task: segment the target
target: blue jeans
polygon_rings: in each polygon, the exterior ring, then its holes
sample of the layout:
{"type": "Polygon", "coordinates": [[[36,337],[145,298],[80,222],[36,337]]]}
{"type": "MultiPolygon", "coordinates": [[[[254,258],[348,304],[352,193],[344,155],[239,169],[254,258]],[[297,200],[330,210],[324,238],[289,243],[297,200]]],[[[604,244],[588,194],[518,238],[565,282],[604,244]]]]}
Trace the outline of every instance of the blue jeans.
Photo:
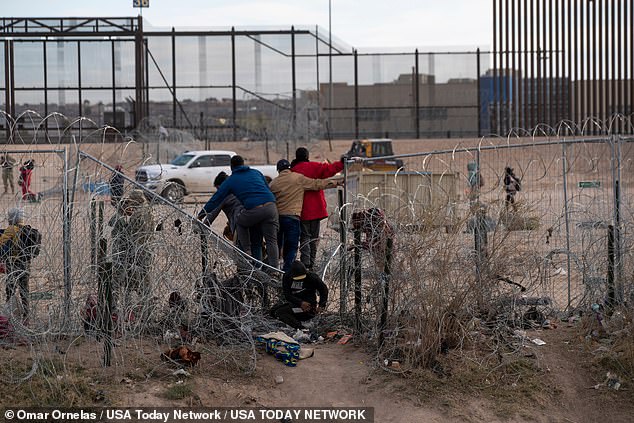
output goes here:
{"type": "Polygon", "coordinates": [[[281,215],[279,218],[280,229],[278,233],[278,242],[283,258],[284,263],[282,270],[287,273],[291,266],[296,257],[300,239],[301,227],[299,218],[295,216],[281,215]]]}

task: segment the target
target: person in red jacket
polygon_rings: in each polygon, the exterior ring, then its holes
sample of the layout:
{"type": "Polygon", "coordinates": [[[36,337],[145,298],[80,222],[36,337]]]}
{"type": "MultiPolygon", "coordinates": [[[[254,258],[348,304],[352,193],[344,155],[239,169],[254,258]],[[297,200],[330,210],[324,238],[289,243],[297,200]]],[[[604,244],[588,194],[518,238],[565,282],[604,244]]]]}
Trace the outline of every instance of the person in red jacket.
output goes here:
{"type": "Polygon", "coordinates": [[[34,162],[32,159],[28,159],[20,168],[20,177],[18,182],[21,186],[22,194],[22,199],[30,201],[36,201],[37,195],[31,191],[31,185],[32,175],[34,167],[34,162]]]}
{"type": "MultiPolygon", "coordinates": [[[[313,271],[316,261],[316,255],[319,242],[320,228],[320,224],[321,220],[328,217],[326,200],[323,190],[316,191],[305,191],[302,209],[300,218],[301,224],[300,247],[300,260],[309,271],[313,271]]],[[[339,161],[332,163],[322,163],[309,161],[309,152],[305,147],[301,147],[296,150],[296,157],[291,164],[291,170],[313,179],[325,179],[333,176],[343,170],[343,162],[339,161]]]]}

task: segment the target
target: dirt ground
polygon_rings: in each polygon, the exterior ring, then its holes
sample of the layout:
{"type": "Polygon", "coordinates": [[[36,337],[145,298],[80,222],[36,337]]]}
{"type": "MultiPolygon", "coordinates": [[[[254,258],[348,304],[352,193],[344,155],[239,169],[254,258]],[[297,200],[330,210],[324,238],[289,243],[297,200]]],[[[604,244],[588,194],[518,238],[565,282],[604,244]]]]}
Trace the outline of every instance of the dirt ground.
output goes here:
{"type": "MultiPolygon", "coordinates": [[[[586,341],[580,328],[562,323],[556,330],[529,332],[527,337],[543,339],[547,344],[539,347],[529,342],[522,353],[534,371],[530,376],[519,372],[515,382],[498,390],[490,389],[487,373],[474,373],[461,382],[462,373],[456,371],[449,379],[443,379],[432,372],[393,374],[376,368],[375,356],[366,353],[362,347],[353,345],[321,344],[315,346],[315,357],[300,362],[296,368],[288,368],[262,352],[258,357],[257,371],[251,376],[213,365],[207,355],[189,378],[172,376],[169,369],[163,368],[152,377],[144,377],[148,369],[163,366],[157,358],[162,347],[152,345],[141,353],[145,358],[138,367],[130,364],[106,370],[99,367],[100,346],[85,342],[81,360],[71,360],[71,352],[65,356],[69,363],[82,363],[81,370],[69,367],[77,381],[71,383],[70,395],[49,397],[51,402],[62,402],[75,395],[75,405],[144,406],[362,406],[375,407],[375,422],[493,422],[502,421],[525,422],[634,422],[634,380],[624,380],[620,391],[611,390],[604,385],[607,370],[598,366],[594,353],[602,345],[586,341]],[[283,376],[284,383],[275,384],[275,376],[283,376]]],[[[124,151],[113,151],[112,146],[86,145],[86,150],[110,164],[125,163],[127,175],[132,175],[141,155],[138,146],[131,146],[124,151]]],[[[49,389],[33,381],[16,385],[0,382],[0,407],[25,403],[33,397],[33,389],[49,389]]],[[[395,153],[404,153],[455,148],[456,140],[400,140],[395,142],[395,153]]],[[[311,158],[335,160],[349,148],[350,141],[333,141],[333,148],[325,141],[311,148],[311,158]]],[[[264,156],[261,143],[226,143],[213,147],[234,150],[256,163],[264,156]]],[[[15,355],[31,355],[26,346],[5,350],[0,349],[0,363],[13,363],[15,355]]],[[[477,145],[480,140],[459,140],[462,145],[477,145]]],[[[52,171],[43,188],[55,185],[52,171]]],[[[7,207],[16,200],[4,198],[2,202],[7,207]]],[[[62,344],[62,351],[70,351],[75,347],[62,344]]],[[[283,152],[270,155],[273,163],[283,152]]],[[[67,377],[57,368],[57,376],[67,377]]],[[[199,208],[189,203],[192,210],[199,208]]]]}
{"type": "MultiPolygon", "coordinates": [[[[206,375],[194,370],[192,378],[183,382],[191,387],[191,394],[181,400],[165,400],[165,390],[178,382],[172,377],[161,381],[152,380],[138,387],[127,385],[130,393],[120,392],[116,401],[117,405],[244,406],[254,407],[293,406],[353,406],[374,407],[376,423],[405,422],[500,422],[504,421],[523,422],[630,422],[634,413],[633,381],[625,381],[619,391],[611,390],[604,385],[606,371],[593,364],[592,346],[579,337],[578,327],[560,327],[549,331],[533,331],[526,334],[530,339],[539,338],[547,343],[541,347],[528,342],[524,354],[534,361],[539,372],[530,384],[518,377],[516,394],[504,395],[493,395],[487,390],[448,391],[443,389],[431,391],[420,386],[426,381],[410,374],[392,374],[376,368],[374,358],[355,345],[340,345],[332,343],[316,345],[314,357],[301,361],[296,368],[287,367],[263,353],[258,356],[258,368],[254,375],[235,377],[230,374],[206,375]],[[280,385],[275,383],[276,376],[282,376],[284,380],[280,385]],[[523,397],[528,392],[530,399],[523,397]]],[[[460,381],[453,380],[451,384],[459,385],[460,381]]]]}
{"type": "MultiPolygon", "coordinates": [[[[329,343],[314,344],[315,356],[302,361],[294,368],[285,366],[263,352],[258,353],[256,371],[249,375],[214,364],[212,356],[204,354],[199,365],[190,370],[190,377],[170,375],[175,368],[158,360],[159,345],[154,344],[117,347],[116,355],[123,357],[132,352],[142,357],[143,362],[131,360],[124,366],[107,369],[100,367],[98,356],[99,344],[91,341],[63,343],[50,349],[56,352],[64,349],[68,363],[76,363],[75,353],[82,357],[82,367],[63,369],[61,365],[47,364],[57,372],[51,389],[58,389],[55,384],[68,378],[71,388],[59,389],[64,398],[54,395],[38,404],[54,401],[65,403],[72,397],[74,406],[155,406],[194,407],[199,406],[264,407],[333,406],[374,407],[376,423],[408,422],[630,422],[634,413],[633,381],[622,379],[622,386],[617,392],[604,385],[606,370],[596,364],[592,353],[599,345],[584,340],[579,327],[562,323],[556,330],[527,332],[528,339],[540,338],[547,343],[539,347],[528,341],[519,355],[528,359],[536,370],[532,375],[519,373],[513,385],[502,387],[504,392],[486,386],[490,379],[487,373],[462,374],[454,362],[453,376],[442,378],[430,371],[394,374],[377,368],[375,358],[353,343],[344,345],[329,343]],[[275,383],[278,376],[283,378],[283,383],[275,383]]],[[[39,386],[36,375],[31,381],[16,385],[4,383],[0,386],[0,407],[32,403],[28,399],[39,386]]],[[[27,347],[19,346],[0,350],[1,361],[15,365],[15,359],[25,352],[27,347]]]]}

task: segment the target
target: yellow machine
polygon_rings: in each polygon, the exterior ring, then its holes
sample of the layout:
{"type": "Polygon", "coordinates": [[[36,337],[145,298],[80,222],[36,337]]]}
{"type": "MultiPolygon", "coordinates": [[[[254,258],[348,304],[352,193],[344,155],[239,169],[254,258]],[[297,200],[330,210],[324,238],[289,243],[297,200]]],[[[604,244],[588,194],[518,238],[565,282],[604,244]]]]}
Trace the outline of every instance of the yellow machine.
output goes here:
{"type": "Polygon", "coordinates": [[[364,167],[376,171],[395,171],[403,167],[403,161],[400,159],[390,158],[394,155],[392,145],[392,140],[384,138],[382,139],[371,139],[357,140],[353,141],[352,145],[347,155],[349,157],[360,157],[372,159],[363,162],[364,167]]]}

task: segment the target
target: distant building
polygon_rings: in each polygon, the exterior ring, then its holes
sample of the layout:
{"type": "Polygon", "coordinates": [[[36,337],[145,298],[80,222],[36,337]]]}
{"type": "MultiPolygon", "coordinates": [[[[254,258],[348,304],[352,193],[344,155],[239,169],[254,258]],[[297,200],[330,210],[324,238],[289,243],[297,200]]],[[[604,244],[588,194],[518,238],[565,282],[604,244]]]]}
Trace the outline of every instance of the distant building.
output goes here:
{"type": "MultiPolygon", "coordinates": [[[[473,79],[451,79],[444,83],[436,83],[434,75],[419,74],[418,93],[418,105],[416,101],[416,77],[412,74],[402,74],[393,82],[358,86],[358,110],[355,116],[355,86],[347,83],[334,83],[332,87],[333,99],[330,119],[332,136],[336,138],[354,138],[355,122],[358,122],[358,132],[365,137],[376,137],[389,136],[397,138],[416,138],[418,123],[418,131],[423,138],[452,137],[472,137],[478,135],[477,110],[477,81],[473,79]]],[[[319,87],[323,105],[330,105],[330,84],[322,83],[319,87]]]]}

